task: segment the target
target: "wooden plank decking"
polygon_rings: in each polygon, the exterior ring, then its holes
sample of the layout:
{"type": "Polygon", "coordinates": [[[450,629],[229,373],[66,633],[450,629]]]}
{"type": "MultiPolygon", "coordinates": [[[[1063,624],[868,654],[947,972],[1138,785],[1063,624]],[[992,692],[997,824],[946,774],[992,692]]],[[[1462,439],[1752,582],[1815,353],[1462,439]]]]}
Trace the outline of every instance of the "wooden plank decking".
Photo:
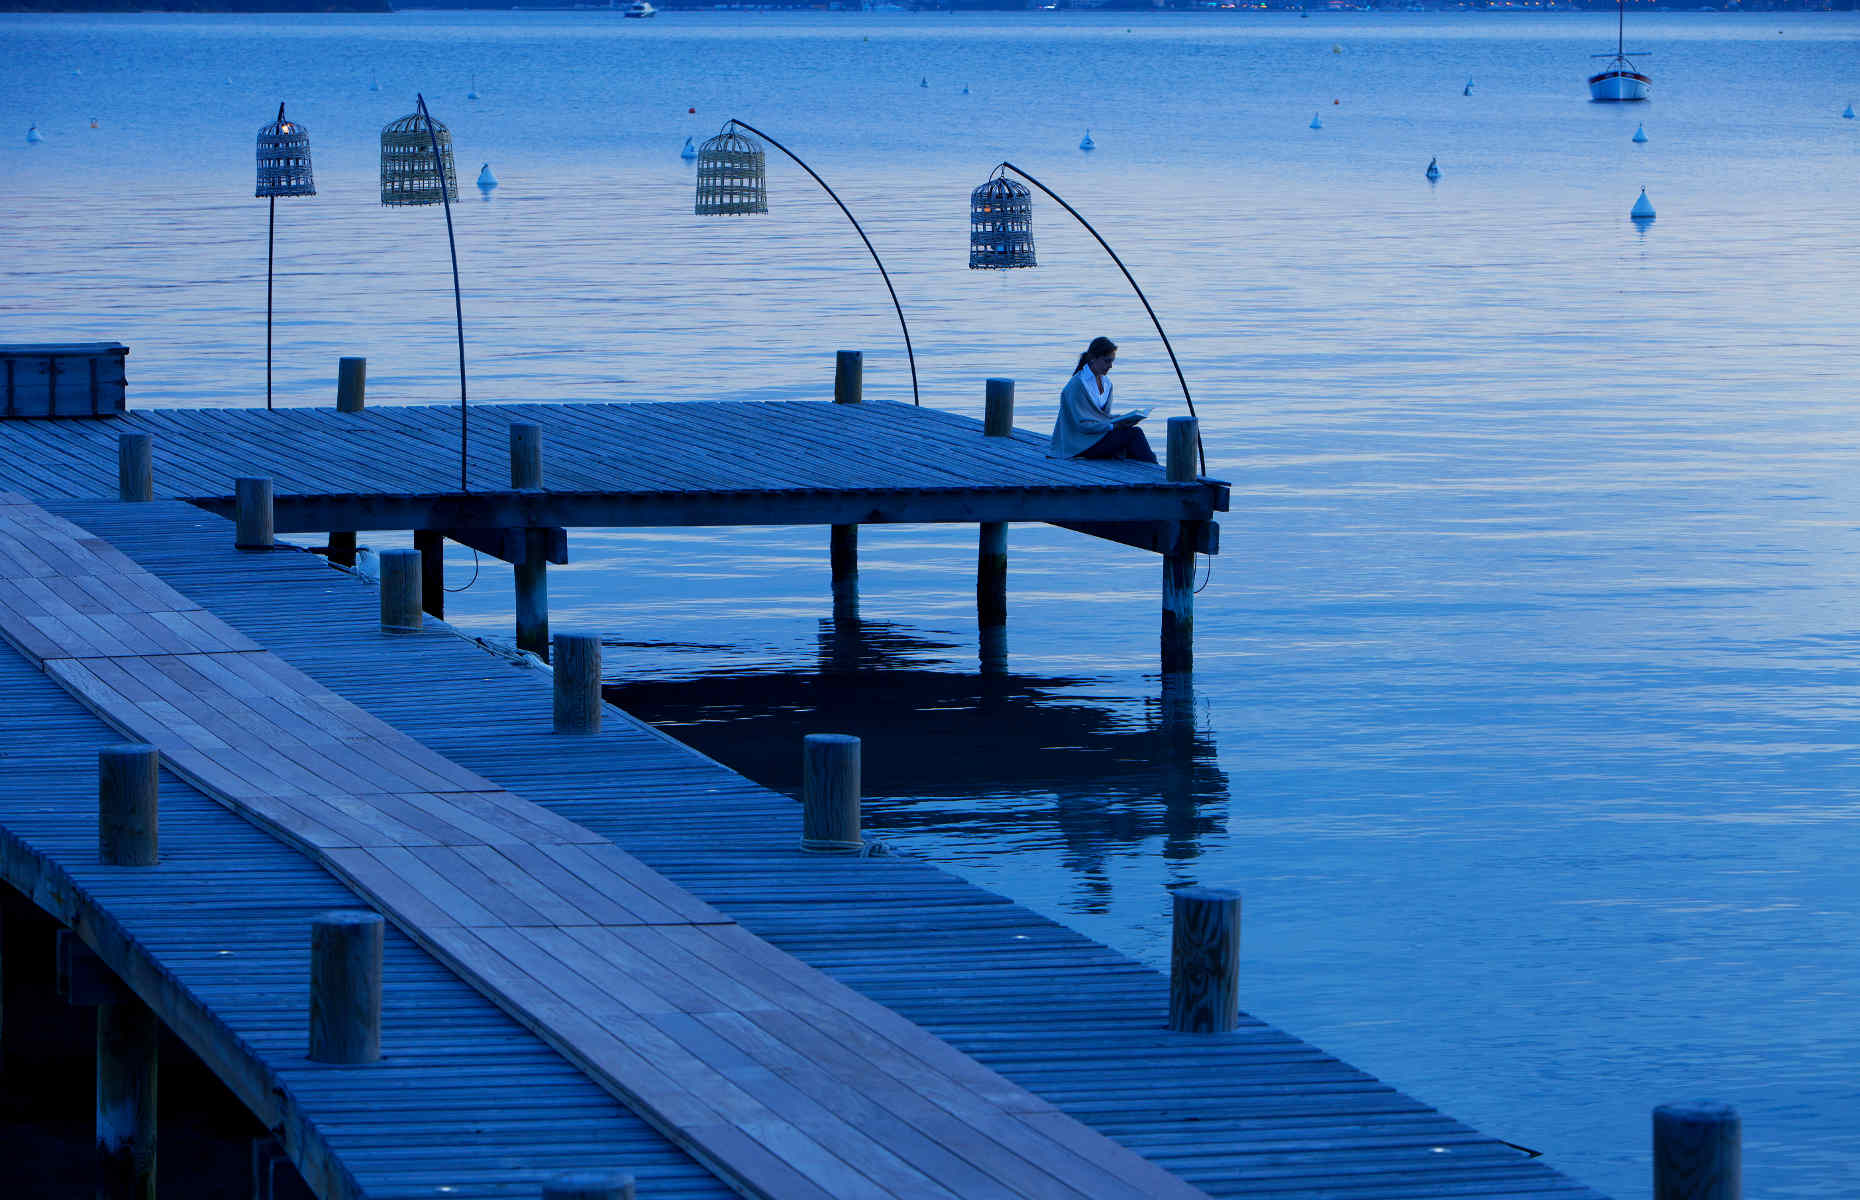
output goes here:
{"type": "Polygon", "coordinates": [[[822,860],[796,851],[794,806],[632,723],[615,720],[593,738],[550,738],[545,685],[438,631],[410,637],[381,634],[374,626],[373,591],[299,553],[233,553],[224,523],[175,505],[88,505],[62,508],[157,572],[187,601],[205,605],[312,676],[459,763],[619,843],[753,931],[915,1020],[1073,1115],[1215,1194],[1388,1197],[1537,1195],[1590,1196],[1594,1194],[1271,1028],[1249,1021],[1233,1037],[1199,1038],[1162,1031],[1166,986],[1157,976],[1055,925],[909,859],[822,860]]]}
{"type": "MultiPolygon", "coordinates": [[[[97,749],[122,738],[8,646],[0,643],[0,689],[7,711],[0,738],[0,878],[96,949],[274,1136],[318,1196],[336,1200],[454,1197],[460,1200],[534,1200],[552,1172],[619,1167],[637,1175],[641,1196],[724,1200],[736,1194],[444,966],[390,927],[384,945],[385,1010],[382,1060],[362,1071],[313,1063],[305,1055],[309,1003],[307,930],[314,915],[356,903],[352,892],[309,859],[167,772],[161,776],[161,865],[136,870],[101,865],[97,858],[97,749]]],[[[9,976],[33,944],[9,924],[6,949],[9,976]]],[[[187,1158],[163,1150],[162,1176],[184,1182],[187,1158]]],[[[29,1038],[33,1030],[9,1009],[6,1037],[29,1038]]]]}
{"type": "Polygon", "coordinates": [[[1190,1197],[1201,1193],[879,1006],[780,953],[606,841],[463,770],[330,692],[185,600],[105,543],[20,498],[0,496],[0,579],[0,628],[1,634],[110,724],[160,749],[169,769],[313,855],[396,923],[740,1191],[753,1197],[1190,1197]]]}
{"type": "Polygon", "coordinates": [[[279,532],[361,529],[1015,521],[1202,521],[1226,507],[1226,486],[1208,481],[1173,483],[1148,464],[1048,459],[1043,436],[1027,431],[990,439],[974,419],[896,403],[841,405],[825,402],[681,402],[677,403],[480,405],[470,411],[469,497],[460,487],[458,408],[421,406],[375,407],[356,414],[320,408],[135,410],[104,421],[0,421],[0,488],[43,499],[114,497],[117,493],[117,438],[125,432],[151,435],[155,494],[226,508],[240,475],[272,478],[279,532]],[[543,429],[544,489],[511,492],[508,429],[513,422],[537,423],[543,429]]]}

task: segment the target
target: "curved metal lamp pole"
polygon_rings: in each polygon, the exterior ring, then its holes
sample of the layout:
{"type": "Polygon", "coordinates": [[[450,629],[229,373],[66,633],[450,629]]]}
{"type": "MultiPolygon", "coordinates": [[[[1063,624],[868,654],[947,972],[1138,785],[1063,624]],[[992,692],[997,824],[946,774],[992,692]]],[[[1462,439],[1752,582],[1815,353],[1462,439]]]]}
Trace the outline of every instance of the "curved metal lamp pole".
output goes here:
{"type": "MultiPolygon", "coordinates": [[[[268,412],[273,409],[273,282],[275,262],[275,231],[276,195],[269,197],[267,280],[267,320],[266,399],[268,412]]],[[[284,104],[280,102],[278,122],[282,122],[284,118],[284,104]]]]}
{"type": "Polygon", "coordinates": [[[1207,474],[1205,454],[1200,432],[1198,419],[1185,378],[1169,339],[1145,294],[1121,259],[1097,230],[1082,215],[1060,196],[1036,178],[1011,162],[1004,161],[995,168],[995,174],[1008,169],[1038,188],[1071,214],[1099,243],[1129,282],[1153,323],[1162,341],[1177,376],[1190,414],[1197,417],[1196,433],[1197,451],[1201,474],[1207,474]]]}
{"type": "Polygon", "coordinates": [[[443,160],[437,140],[434,124],[422,95],[417,93],[418,111],[425,123],[431,144],[435,170],[439,179],[439,189],[445,213],[455,298],[455,314],[458,348],[461,408],[460,478],[462,491],[469,491],[467,472],[468,444],[468,421],[465,349],[462,321],[462,306],[456,245],[443,160]]]}
{"type": "Polygon", "coordinates": [[[837,194],[812,168],[784,145],[763,131],[738,119],[731,118],[724,127],[736,126],[766,141],[780,150],[811,176],[833,200],[856,230],[875,263],[884,281],[898,317],[906,346],[912,381],[914,406],[921,404],[912,343],[900,302],[884,265],[873,245],[860,224],[837,194]]]}

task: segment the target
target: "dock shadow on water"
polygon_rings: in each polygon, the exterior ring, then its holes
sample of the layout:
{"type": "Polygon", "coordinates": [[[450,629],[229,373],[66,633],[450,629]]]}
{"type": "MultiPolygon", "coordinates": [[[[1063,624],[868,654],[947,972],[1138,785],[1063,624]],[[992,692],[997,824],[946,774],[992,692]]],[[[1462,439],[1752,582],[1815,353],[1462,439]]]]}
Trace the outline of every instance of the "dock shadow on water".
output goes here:
{"type": "Polygon", "coordinates": [[[809,732],[847,733],[862,739],[864,821],[869,834],[940,861],[1041,849],[1055,851],[1078,887],[1069,904],[1093,912],[1102,901],[1109,859],[1141,850],[1178,863],[1199,857],[1203,840],[1221,828],[1229,788],[1210,731],[1198,723],[1191,689],[1175,687],[1137,703],[1094,697],[1091,677],[1015,674],[999,641],[985,639],[979,664],[964,663],[971,648],[893,623],[844,617],[821,621],[812,665],[607,684],[606,699],[764,786],[798,797],[801,784],[801,741],[809,732]]]}

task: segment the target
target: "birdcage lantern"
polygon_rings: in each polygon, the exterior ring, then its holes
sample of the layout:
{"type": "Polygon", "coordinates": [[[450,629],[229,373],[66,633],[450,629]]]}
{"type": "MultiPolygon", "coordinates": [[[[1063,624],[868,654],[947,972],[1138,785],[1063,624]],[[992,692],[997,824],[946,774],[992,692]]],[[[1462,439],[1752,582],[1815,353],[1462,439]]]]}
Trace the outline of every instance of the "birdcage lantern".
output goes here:
{"type": "Polygon", "coordinates": [[[703,142],[698,154],[695,211],[696,215],[730,215],[768,212],[764,147],[754,138],[741,132],[731,122],[719,134],[703,142]]]}
{"type": "Polygon", "coordinates": [[[381,134],[380,185],[381,204],[391,206],[440,204],[458,199],[454,158],[449,132],[445,126],[420,110],[385,126],[381,134]],[[437,163],[434,152],[435,141],[438,149],[437,163]]]}
{"type": "Polygon", "coordinates": [[[313,177],[308,132],[303,124],[286,119],[281,103],[277,120],[258,131],[256,147],[256,198],[311,196],[316,194],[313,177]]]}
{"type": "Polygon", "coordinates": [[[971,192],[970,211],[971,216],[970,269],[1030,268],[1037,265],[1031,227],[1032,209],[1030,188],[998,173],[971,192]]]}

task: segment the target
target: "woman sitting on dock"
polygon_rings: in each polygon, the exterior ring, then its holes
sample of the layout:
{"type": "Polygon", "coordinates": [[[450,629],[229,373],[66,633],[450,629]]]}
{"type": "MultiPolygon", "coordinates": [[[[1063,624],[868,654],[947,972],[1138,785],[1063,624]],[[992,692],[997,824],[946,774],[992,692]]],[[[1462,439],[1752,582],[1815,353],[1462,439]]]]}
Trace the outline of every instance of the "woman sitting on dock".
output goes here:
{"type": "Polygon", "coordinates": [[[1080,357],[1075,372],[1062,391],[1057,420],[1048,452],[1049,456],[1100,459],[1129,459],[1151,463],[1158,462],[1143,431],[1136,426],[1144,414],[1140,411],[1117,414],[1111,412],[1112,385],[1106,376],[1115,361],[1116,345],[1103,336],[1094,338],[1080,357]]]}

